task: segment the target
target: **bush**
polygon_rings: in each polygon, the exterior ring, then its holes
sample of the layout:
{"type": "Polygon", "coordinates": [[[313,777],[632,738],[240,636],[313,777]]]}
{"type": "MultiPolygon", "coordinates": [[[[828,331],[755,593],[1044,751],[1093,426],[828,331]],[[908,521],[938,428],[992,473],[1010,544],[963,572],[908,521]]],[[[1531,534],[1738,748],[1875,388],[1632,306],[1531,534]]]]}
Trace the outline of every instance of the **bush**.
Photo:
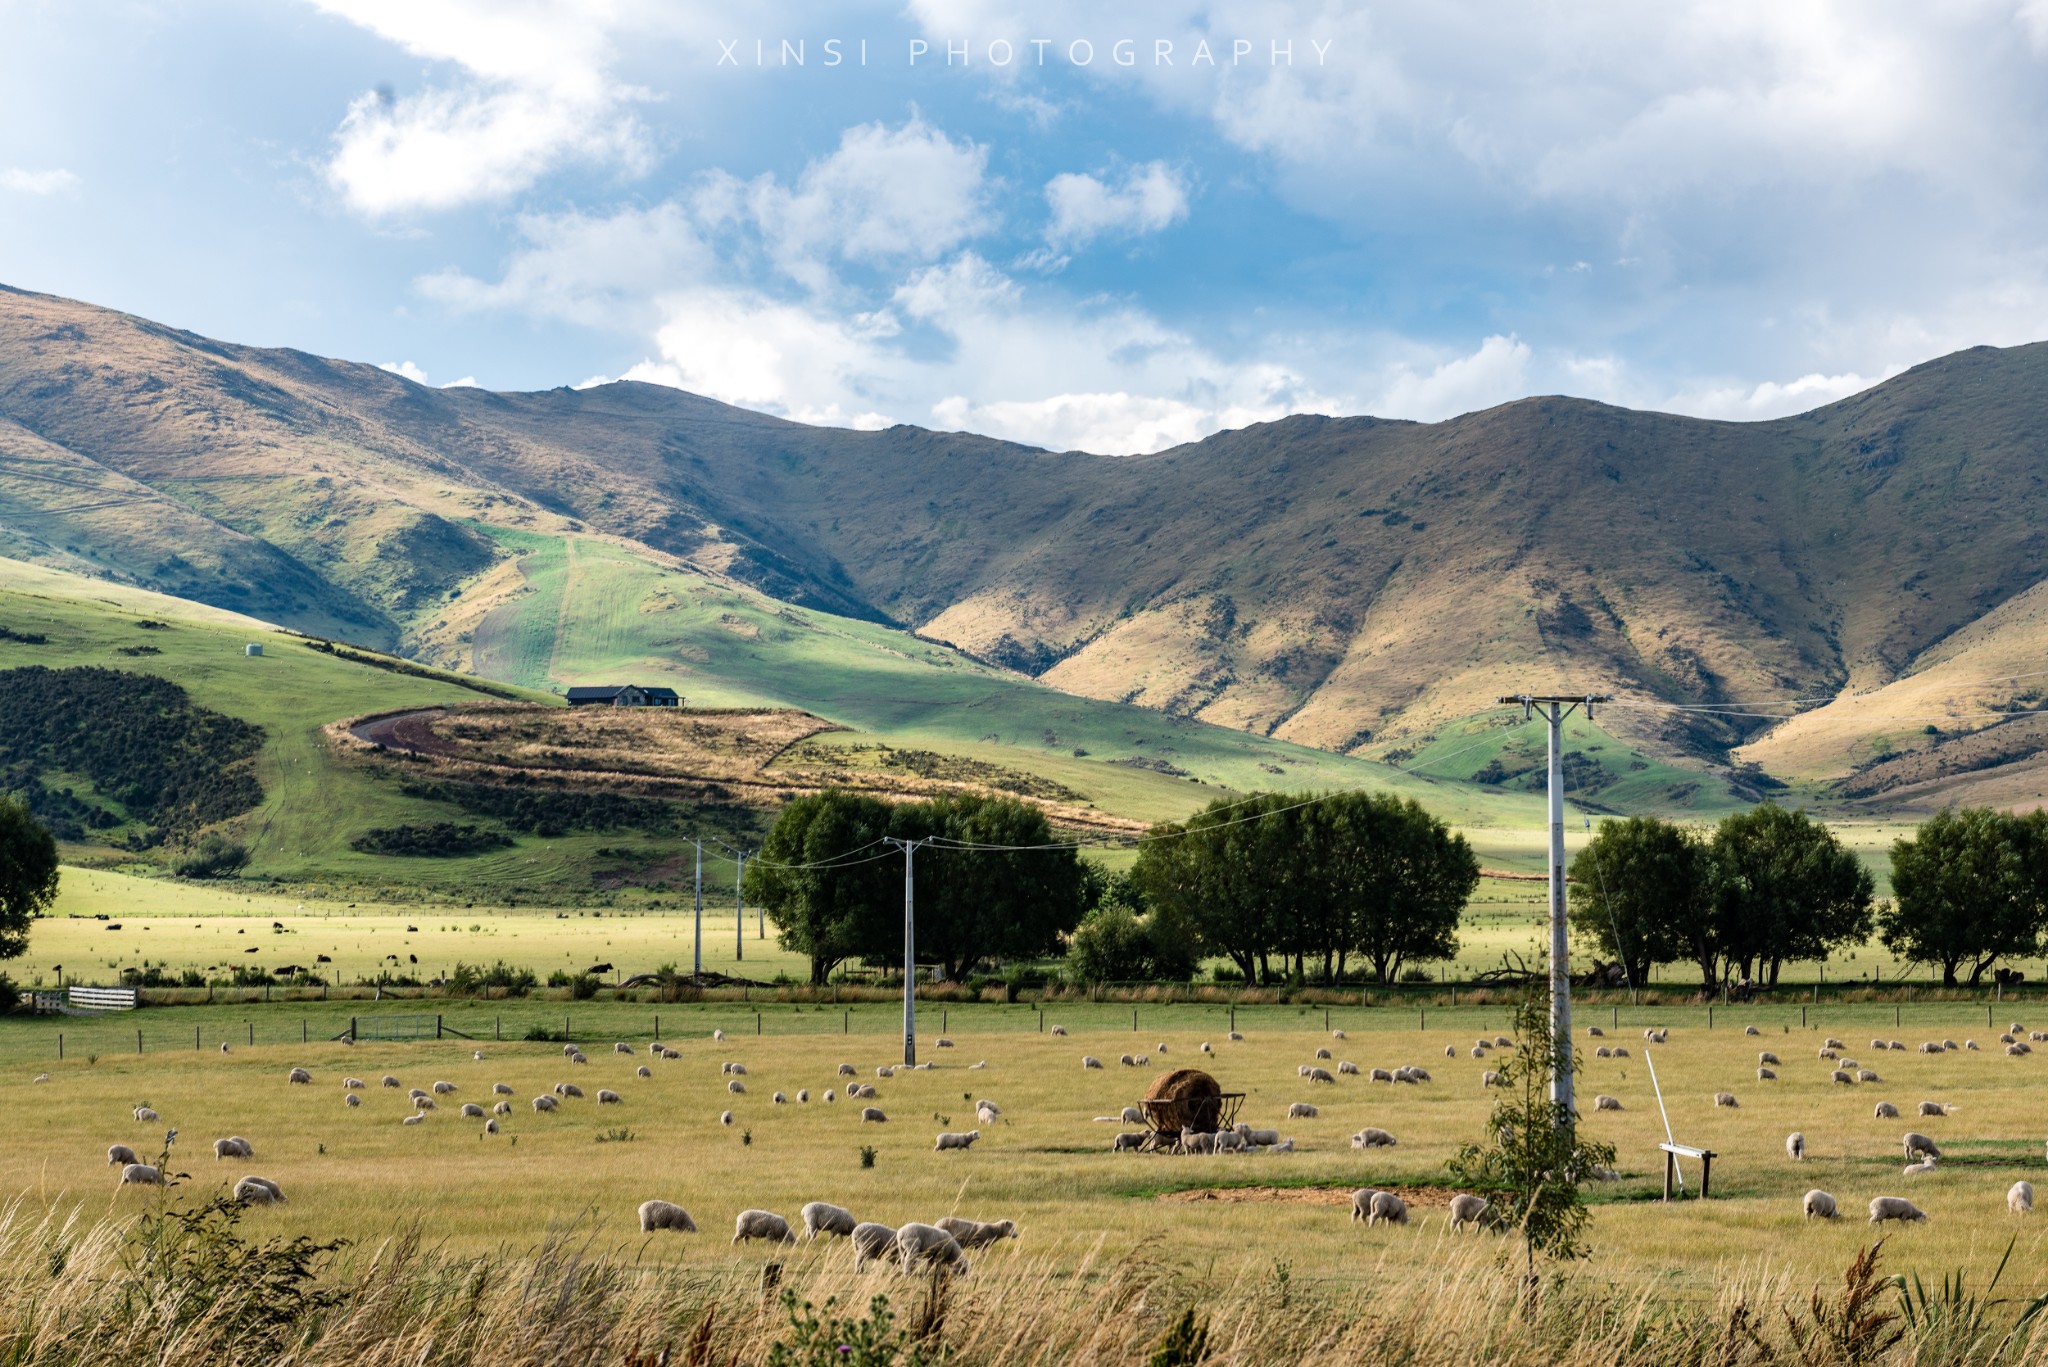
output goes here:
{"type": "Polygon", "coordinates": [[[473,825],[438,822],[372,829],[350,840],[350,847],[358,852],[390,856],[435,857],[457,857],[510,846],[513,842],[505,833],[473,825]]]}
{"type": "Polygon", "coordinates": [[[7,976],[0,974],[0,1014],[4,1014],[15,1009],[20,1000],[20,993],[7,976]]]}
{"type": "Polygon", "coordinates": [[[209,832],[183,857],[173,865],[176,877],[199,880],[231,877],[245,867],[251,857],[246,846],[228,839],[216,832],[209,832]]]}
{"type": "Polygon", "coordinates": [[[575,977],[570,986],[571,993],[574,1000],[582,1001],[594,998],[600,985],[598,978],[589,974],[583,974],[575,977]]]}
{"type": "Polygon", "coordinates": [[[529,969],[510,967],[501,960],[488,969],[458,961],[448,978],[446,985],[451,994],[462,996],[480,996],[496,989],[516,998],[525,996],[538,986],[537,976],[529,969]]]}

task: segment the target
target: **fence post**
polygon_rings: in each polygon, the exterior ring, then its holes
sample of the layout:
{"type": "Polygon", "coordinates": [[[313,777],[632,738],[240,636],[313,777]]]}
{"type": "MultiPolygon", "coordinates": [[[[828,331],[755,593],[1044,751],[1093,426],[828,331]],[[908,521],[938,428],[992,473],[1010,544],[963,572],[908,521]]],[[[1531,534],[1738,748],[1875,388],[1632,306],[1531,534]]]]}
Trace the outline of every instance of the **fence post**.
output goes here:
{"type": "Polygon", "coordinates": [[[1707,1028],[1711,1030],[1713,1028],[1714,1008],[1710,1003],[1707,1008],[1707,1028]]]}
{"type": "Polygon", "coordinates": [[[758,1010],[755,1012],[756,1018],[756,1030],[757,1038],[762,1034],[762,1025],[761,1014],[758,1010]]]}
{"type": "Polygon", "coordinates": [[[494,1017],[494,1040],[498,1041],[502,1041],[502,1015],[494,1017]]]}
{"type": "Polygon", "coordinates": [[[443,1038],[443,1016],[437,1012],[436,1017],[436,1036],[437,1042],[443,1038]]]}
{"type": "Polygon", "coordinates": [[[248,1033],[248,1044],[253,1048],[253,1021],[246,1022],[248,1033]]]}
{"type": "Polygon", "coordinates": [[[1235,1034],[1235,1003],[1233,1002],[1230,1007],[1230,1029],[1235,1034]]]}
{"type": "Polygon", "coordinates": [[[842,1034],[846,1035],[850,1034],[850,1009],[843,1010],[842,1034]]]}
{"type": "Polygon", "coordinates": [[[1330,1027],[1330,1012],[1328,1008],[1325,1009],[1325,1026],[1326,1032],[1330,1027]]]}
{"type": "Polygon", "coordinates": [[[1801,1016],[1802,1029],[1807,1027],[1807,1020],[1808,1008],[1802,1005],[1801,1016]]]}
{"type": "Polygon", "coordinates": [[[658,1012],[654,1016],[653,1028],[655,1041],[660,1041],[660,1018],[658,1012]]]}
{"type": "Polygon", "coordinates": [[[1612,1016],[1611,1017],[1611,1028],[1618,1029],[1618,1004],[1611,1007],[1612,1016]]]}
{"type": "Polygon", "coordinates": [[[1419,1030],[1426,1033],[1426,1006],[1418,1009],[1420,1013],[1419,1030]]]}
{"type": "Polygon", "coordinates": [[[352,1015],[349,1031],[349,1038],[352,1043],[356,1041],[358,1033],[358,1018],[352,1015]]]}
{"type": "Polygon", "coordinates": [[[302,1044],[309,1043],[309,1033],[308,1022],[302,1018],[302,1044]]]}
{"type": "Polygon", "coordinates": [[[1901,1008],[1899,1004],[1895,1003],[1895,1028],[1899,1028],[1901,1021],[1901,1008]]]}
{"type": "Polygon", "coordinates": [[[942,1007],[942,1029],[941,1033],[946,1033],[949,1028],[949,1010],[942,1007]]]}
{"type": "Polygon", "coordinates": [[[60,1032],[57,1037],[58,1045],[58,1051],[60,1062],[64,1057],[64,1035],[60,1032]]]}
{"type": "Polygon", "coordinates": [[[1132,1009],[1132,1032],[1136,1033],[1138,1029],[1138,1013],[1136,1008],[1132,1009]]]}
{"type": "Polygon", "coordinates": [[[137,1047],[138,1055],[143,1054],[143,1034],[142,1030],[138,1028],[137,1033],[137,1047]]]}
{"type": "Polygon", "coordinates": [[[195,1052],[201,1048],[201,1027],[195,1025],[195,1052]]]}

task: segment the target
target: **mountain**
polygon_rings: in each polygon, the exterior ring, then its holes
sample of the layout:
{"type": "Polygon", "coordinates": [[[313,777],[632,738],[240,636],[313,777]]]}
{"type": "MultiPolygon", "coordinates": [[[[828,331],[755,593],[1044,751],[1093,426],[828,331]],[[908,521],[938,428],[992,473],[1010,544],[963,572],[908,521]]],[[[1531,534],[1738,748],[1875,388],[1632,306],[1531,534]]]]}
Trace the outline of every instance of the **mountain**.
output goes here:
{"type": "MultiPolygon", "coordinates": [[[[661,590],[643,575],[607,630],[625,653],[544,649],[592,623],[534,609],[560,585],[623,563],[880,629],[899,627],[1079,696],[1128,703],[1324,750],[1388,758],[1438,754],[1503,692],[1595,689],[1666,704],[1842,699],[1902,685],[1958,649],[1986,660],[2024,659],[2041,634],[2028,593],[2043,581],[2048,345],[1966,351],[1931,362],[1844,402],[1772,423],[1713,422],[1562,398],[1533,398],[1436,424],[1297,415],[1149,456],[1108,458],[899,426],[879,433],[805,427],[661,387],[625,383],[527,394],[428,389],[366,365],[225,344],[85,304],[0,290],[0,553],[150,588],[526,684],[567,683],[583,663],[648,658],[661,590]]],[[[1615,707],[1601,719],[1641,764],[1743,762],[1862,801],[1861,774],[1915,756],[1925,773],[1884,790],[1899,792],[1949,773],[2033,766],[2017,686],[1985,693],[1933,737],[1888,703],[1776,728],[1760,717],[1615,707]],[[2011,743],[1956,747],[1988,727],[2012,730],[2011,743]]],[[[684,672],[720,679],[699,632],[671,656],[684,672]]]]}

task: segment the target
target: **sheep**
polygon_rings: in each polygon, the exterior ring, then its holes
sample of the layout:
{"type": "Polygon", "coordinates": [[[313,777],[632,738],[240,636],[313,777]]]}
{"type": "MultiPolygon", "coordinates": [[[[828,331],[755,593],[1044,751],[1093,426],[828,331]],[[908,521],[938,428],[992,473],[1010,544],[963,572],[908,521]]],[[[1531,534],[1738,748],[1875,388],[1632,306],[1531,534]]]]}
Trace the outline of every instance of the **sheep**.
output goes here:
{"type": "Polygon", "coordinates": [[[746,1090],[745,1085],[737,1079],[731,1079],[726,1083],[728,1092],[735,1095],[740,1095],[745,1094],[746,1090]]]}
{"type": "Polygon", "coordinates": [[[750,1209],[742,1211],[736,1218],[735,1234],[731,1242],[735,1244],[749,1242],[757,1238],[779,1243],[796,1243],[785,1218],[768,1211],[750,1209]]]}
{"type": "Polygon", "coordinates": [[[562,1052],[565,1057],[572,1057],[580,1051],[580,1047],[574,1043],[565,1043],[562,1048],[562,1052]]]}
{"type": "Polygon", "coordinates": [[[361,1106],[361,1098],[357,1095],[353,1093],[345,1093],[344,1100],[345,1105],[352,1108],[361,1106]]]}
{"type": "MultiPolygon", "coordinates": [[[[1496,1047],[1504,1049],[1513,1049],[1516,1047],[1512,1039],[1503,1035],[1494,1037],[1494,1043],[1496,1047]]],[[[1660,1031],[1660,1038],[1658,1042],[1662,1042],[1660,1031]]]]}
{"type": "Polygon", "coordinates": [[[1319,1114],[1319,1108],[1313,1104],[1304,1102],[1291,1103],[1288,1109],[1287,1118],[1292,1119],[1317,1118],[1319,1114]]]}
{"type": "Polygon", "coordinates": [[[1762,1033],[1759,1028],[1753,1025],[1746,1025],[1743,1032],[1747,1036],[1758,1036],[1762,1033]]]}
{"type": "Polygon", "coordinates": [[[1944,1117],[1951,1113],[1949,1109],[1941,1103],[1930,1101],[1922,1101],[1918,1107],[1918,1115],[1922,1117],[1944,1117]]]}
{"type": "Polygon", "coordinates": [[[1796,1161],[1803,1161],[1805,1154],[1805,1139],[1803,1133],[1793,1132],[1786,1137],[1785,1146],[1788,1157],[1796,1161]]]}
{"type": "Polygon", "coordinates": [[[986,1223],[950,1216],[935,1221],[933,1225],[949,1234],[964,1249],[976,1249],[1005,1238],[1014,1239],[1018,1238],[1016,1225],[1012,1220],[1006,1219],[986,1223]]]}
{"type": "Polygon", "coordinates": [[[1065,1027],[1058,1025],[1054,1025],[1050,1027],[1049,1034],[1053,1036],[1066,1036],[1068,1032],[1065,1027]]]}
{"type": "Polygon", "coordinates": [[[109,1165],[125,1165],[138,1162],[138,1157],[134,1150],[125,1144],[115,1144],[108,1147],[107,1152],[109,1165]]]}
{"type": "Polygon", "coordinates": [[[938,1037],[935,1042],[935,1047],[945,1049],[956,1047],[953,1040],[946,1037],[938,1037]]]}
{"type": "Polygon", "coordinates": [[[1630,1052],[1626,1046],[1616,1045],[1613,1050],[1612,1057],[1619,1059],[1630,1058],[1630,1052]]]}
{"type": "Polygon", "coordinates": [[[892,1227],[874,1222],[862,1222],[855,1226],[849,1237],[855,1253],[857,1271],[864,1267],[867,1260],[885,1257],[894,1248],[896,1232],[892,1227]]]}
{"type": "Polygon", "coordinates": [[[1317,1067],[1309,1069],[1308,1073],[1304,1075],[1310,1083],[1319,1082],[1334,1085],[1335,1077],[1327,1070],[1317,1067]]]}
{"type": "Polygon", "coordinates": [[[1881,1101],[1876,1104],[1873,1114],[1875,1119],[1897,1119],[1900,1113],[1895,1105],[1887,1101],[1881,1101]]]}
{"type": "Polygon", "coordinates": [[[1856,1075],[1858,1083],[1875,1083],[1883,1080],[1879,1074],[1869,1069],[1858,1069],[1856,1075]]]}
{"type": "Polygon", "coordinates": [[[1457,1054],[1457,1050],[1455,1045],[1446,1045],[1444,1049],[1444,1056],[1447,1058],[1455,1058],[1457,1054]]]}
{"type": "Polygon", "coordinates": [[[141,1106],[134,1109],[134,1117],[138,1122],[147,1123],[160,1121],[160,1116],[153,1108],[146,1106],[141,1106]]]}
{"type": "Polygon", "coordinates": [[[1592,1166],[1587,1175],[1590,1180],[1601,1182],[1617,1182],[1621,1180],[1621,1174],[1614,1170],[1597,1164],[1592,1166]]]}
{"type": "Polygon", "coordinates": [[[344,1090],[359,1090],[365,1088],[365,1084],[361,1079],[352,1077],[345,1077],[342,1084],[344,1090]]]}
{"type": "Polygon", "coordinates": [[[288,1083],[296,1085],[309,1085],[312,1081],[312,1073],[301,1067],[293,1067],[288,1074],[288,1083]]]}
{"type": "MultiPolygon", "coordinates": [[[[1611,1057],[1611,1050],[1608,1046],[1602,1045],[1596,1048],[1594,1055],[1597,1058],[1607,1058],[1611,1057]]],[[[1477,1051],[1475,1051],[1475,1056],[1479,1056],[1477,1051]]]]}
{"type": "Polygon", "coordinates": [[[414,1100],[414,1105],[417,1111],[423,1112],[437,1109],[437,1103],[430,1099],[422,1097],[414,1100]]]}
{"type": "Polygon", "coordinates": [[[697,1233],[699,1228],[684,1208],[667,1200],[651,1199],[638,1206],[639,1227],[644,1234],[664,1230],[671,1230],[687,1233],[697,1233]]]}
{"type": "MultiPolygon", "coordinates": [[[[992,1126],[996,1121],[1000,1113],[993,1106],[983,1105],[978,1105],[976,1109],[977,1120],[984,1126],[992,1126]]],[[[1123,1123],[1120,1116],[1119,1123],[1123,1123]]]]}
{"type": "Polygon", "coordinates": [[[1855,1078],[1847,1070],[1837,1069],[1831,1072],[1830,1079],[1833,1084],[1840,1085],[1855,1085],[1855,1078]]]}
{"type": "Polygon", "coordinates": [[[1916,1176],[1928,1174],[1937,1170],[1937,1159],[1929,1158],[1907,1165],[1903,1170],[1903,1174],[1907,1176],[1916,1176]]]}
{"type": "Polygon", "coordinates": [[[1149,1130],[1140,1132],[1125,1132],[1117,1134],[1113,1139],[1112,1152],[1140,1151],[1150,1136],[1149,1130]]]}
{"type": "Polygon", "coordinates": [[[1803,1218],[1807,1219],[1818,1218],[1831,1220],[1838,1217],[1837,1203],[1831,1194],[1819,1189],[1812,1189],[1805,1194],[1802,1204],[1803,1218]]]}
{"type": "Polygon", "coordinates": [[[836,1102],[836,1094],[834,1089],[827,1088],[822,1095],[822,1101],[826,1104],[832,1104],[836,1102]]]}
{"type": "Polygon", "coordinates": [[[780,1091],[776,1091],[771,1096],[771,1104],[778,1105],[785,1105],[789,1103],[786,1094],[780,1091]]]}
{"type": "MultiPolygon", "coordinates": [[[[1433,1080],[1431,1075],[1421,1067],[1410,1065],[1405,1070],[1408,1075],[1408,1080],[1415,1082],[1429,1082],[1433,1080]]],[[[1403,1070],[1396,1070],[1397,1078],[1403,1070]]]]}
{"type": "Polygon", "coordinates": [[[161,1170],[154,1166],[137,1162],[130,1162],[123,1167],[119,1185],[163,1185],[164,1180],[161,1170]]]}
{"type": "Polygon", "coordinates": [[[969,1271],[969,1263],[959,1242],[944,1230],[933,1225],[913,1222],[900,1227],[896,1233],[896,1246],[902,1269],[906,1274],[913,1272],[920,1264],[964,1275],[969,1271]]]}
{"type": "Polygon", "coordinates": [[[715,1042],[722,1042],[725,1038],[725,1032],[721,1029],[715,1029],[712,1033],[712,1037],[715,1042]]]}
{"type": "Polygon", "coordinates": [[[1343,1040],[1347,1038],[1345,1031],[1341,1029],[1333,1029],[1331,1032],[1332,1037],[1339,1040],[1343,1040]]]}
{"type": "Polygon", "coordinates": [[[1859,1069],[1859,1065],[1856,1060],[1844,1058],[1839,1061],[1842,1068],[1848,1070],[1853,1071],[1859,1069]]]}
{"type": "Polygon", "coordinates": [[[1781,1060],[1777,1054],[1771,1051],[1761,1051],[1758,1055],[1758,1061],[1759,1065],[1782,1066],[1781,1060]]]}
{"type": "Polygon", "coordinates": [[[652,1077],[651,1069],[645,1064],[636,1067],[636,1077],[643,1079],[648,1079],[652,1077]]]}
{"type": "Polygon", "coordinates": [[[664,1047],[660,1049],[660,1057],[666,1060],[679,1060],[682,1056],[680,1052],[670,1048],[664,1047]]]}
{"type": "Polygon", "coordinates": [[[579,1099],[583,1098],[584,1094],[580,1087],[574,1083],[557,1083],[554,1089],[556,1094],[564,1098],[572,1098],[579,1099]]]}
{"type": "Polygon", "coordinates": [[[1881,1224],[1889,1219],[1904,1222],[1925,1222],[1928,1216],[1907,1199],[1890,1196],[1880,1196],[1872,1199],[1869,1204],[1869,1224],[1881,1224]]]}
{"type": "Polygon", "coordinates": [[[1587,1027],[1587,1033],[1589,1037],[1599,1038],[1604,1036],[1604,1030],[1596,1025],[1587,1027]]]}
{"type": "Polygon", "coordinates": [[[1834,1050],[1823,1046],[1817,1053],[1817,1057],[1822,1060],[1839,1060],[1839,1054],[1834,1050]]]}
{"type": "Polygon", "coordinates": [[[382,1077],[380,1085],[385,1088],[397,1088],[402,1085],[399,1079],[394,1076],[386,1075],[382,1077]]]}
{"type": "Polygon", "coordinates": [[[430,1099],[430,1094],[421,1089],[413,1088],[408,1093],[408,1100],[416,1104],[430,1099]]]}
{"type": "Polygon", "coordinates": [[[865,1099],[875,1099],[878,1094],[876,1089],[870,1084],[858,1084],[849,1090],[849,1094],[865,1099]]]}
{"type": "Polygon", "coordinates": [[[1918,1047],[1918,1051],[1924,1054],[1933,1054],[1943,1052],[1940,1046],[1931,1042],[1922,1042],[1918,1047]]]}
{"type": "Polygon", "coordinates": [[[492,1109],[494,1115],[510,1115],[513,1108],[511,1101],[501,1099],[495,1103],[492,1109]]]}
{"type": "Polygon", "coordinates": [[[1468,1223],[1476,1230],[1482,1227],[1481,1223],[1489,1208],[1489,1203],[1484,1198],[1470,1194],[1460,1194],[1453,1197],[1449,1209],[1451,1230],[1455,1231],[1468,1223]]]}
{"type": "Polygon", "coordinates": [[[443,1081],[435,1081],[431,1089],[434,1095],[438,1096],[449,1095],[458,1090],[457,1086],[451,1082],[443,1081]]]}
{"type": "Polygon", "coordinates": [[[860,1121],[864,1123],[886,1123],[888,1118],[880,1108],[874,1107],[864,1107],[860,1113],[860,1121]]]}
{"type": "Polygon", "coordinates": [[[238,1182],[233,1190],[234,1199],[245,1204],[263,1205],[284,1203],[286,1199],[278,1185],[274,1181],[258,1176],[246,1175],[238,1182]]]}
{"type": "Polygon", "coordinates": [[[1246,1038],[1242,1033],[1233,1029],[1227,1033],[1227,1039],[1232,1042],[1241,1042],[1246,1038]]]}
{"type": "Polygon", "coordinates": [[[1139,1106],[1125,1106],[1119,1118],[1120,1123],[1135,1124],[1143,1124],[1147,1121],[1143,1111],[1139,1106]]]}
{"type": "Polygon", "coordinates": [[[1653,1032],[1646,1032],[1646,1039],[1650,1042],[1660,1044],[1668,1043],[1668,1029],[1661,1029],[1653,1032]]]}
{"type": "Polygon", "coordinates": [[[1889,1049],[1895,1051],[1904,1051],[1905,1047],[1901,1041],[1893,1040],[1889,1044],[1889,1049]]]}
{"type": "Polygon", "coordinates": [[[1352,1148],[1357,1149],[1397,1146],[1397,1140],[1387,1131],[1374,1127],[1365,1127],[1352,1136],[1352,1148]]]}
{"type": "Polygon", "coordinates": [[[967,1150],[979,1138],[979,1130],[965,1132],[942,1132],[937,1136],[934,1151],[967,1150]]]}
{"type": "Polygon", "coordinates": [[[2009,1046],[2017,1041],[2014,1034],[2010,1033],[2002,1033],[1999,1037],[2000,1042],[2009,1046]]]}
{"type": "Polygon", "coordinates": [[[2007,1195],[2007,1204],[2010,1213],[2023,1215],[2031,1212],[2033,1201],[2033,1189],[2030,1183],[2023,1180],[2014,1183],[2009,1189],[2007,1195]]]}
{"type": "Polygon", "coordinates": [[[417,1112],[409,1116],[402,1118],[401,1123],[405,1125],[412,1126],[422,1124],[426,1117],[424,1112],[417,1112]]]}
{"type": "Polygon", "coordinates": [[[729,1065],[729,1071],[732,1076],[743,1077],[748,1075],[748,1070],[743,1063],[734,1062],[729,1065]]]}
{"type": "Polygon", "coordinates": [[[1178,1148],[1181,1153],[1215,1153],[1215,1135],[1211,1133],[1202,1133],[1183,1127],[1181,1131],[1178,1148]]]}
{"type": "Polygon", "coordinates": [[[1620,1111],[1624,1109],[1621,1102],[1612,1095],[1600,1094],[1595,1096],[1595,1111],[1620,1111]]]}
{"type": "Polygon", "coordinates": [[[1719,1092],[1714,1095],[1714,1103],[1715,1107],[1738,1108],[1739,1104],[1736,1098],[1733,1094],[1725,1092],[1719,1092]]]}
{"type": "Polygon", "coordinates": [[[1918,1132],[1908,1132],[1903,1136],[1902,1143],[1905,1157],[1909,1160],[1921,1155],[1937,1158],[1942,1156],[1941,1151],[1936,1143],[1929,1137],[1918,1132]]]}
{"type": "Polygon", "coordinates": [[[732,1111],[727,1110],[721,1113],[720,1120],[721,1125],[728,1127],[734,1124],[734,1115],[732,1111]]]}
{"type": "Polygon", "coordinates": [[[1318,1060],[1329,1060],[1333,1058],[1332,1052],[1326,1047],[1319,1047],[1315,1052],[1314,1057],[1318,1060]]]}
{"type": "Polygon", "coordinates": [[[821,1233],[851,1237],[856,1229],[856,1222],[850,1212],[841,1207],[820,1201],[804,1204],[799,1213],[806,1240],[815,1240],[821,1233]]]}
{"type": "Polygon", "coordinates": [[[1127,1053],[1119,1056],[1119,1062],[1120,1066],[1129,1067],[1133,1067],[1137,1066],[1136,1059],[1133,1055],[1127,1053]]]}
{"type": "Polygon", "coordinates": [[[2015,1042],[2007,1045],[2004,1052],[2009,1056],[2018,1057],[2031,1052],[2030,1047],[2024,1043],[2015,1042]]]}
{"type": "Polygon", "coordinates": [[[1979,1047],[1974,1039],[1964,1041],[1964,1049],[1968,1051],[1979,1051],[1979,1047]]]}
{"type": "Polygon", "coordinates": [[[1824,1047],[1840,1050],[1846,1047],[1841,1040],[1833,1038],[1829,1038],[1824,1041],[1824,1047]]]}
{"type": "Polygon", "coordinates": [[[494,1117],[487,1120],[482,1133],[484,1136],[500,1134],[500,1128],[499,1121],[494,1117]]]}
{"type": "Polygon", "coordinates": [[[890,1065],[882,1065],[875,1068],[875,1077],[885,1079],[892,1078],[896,1069],[890,1065]]]}
{"type": "Polygon", "coordinates": [[[459,1114],[466,1118],[484,1118],[486,1113],[481,1105],[474,1103],[464,1103],[459,1114]]]}
{"type": "Polygon", "coordinates": [[[1207,1054],[1213,1054],[1213,1050],[1211,1046],[1208,1042],[1204,1041],[1198,1047],[1200,1053],[1207,1054]]]}
{"type": "Polygon", "coordinates": [[[1351,1221],[1355,1223],[1365,1222],[1369,1220],[1372,1199],[1381,1194],[1380,1190],[1368,1187],[1355,1190],[1351,1196],[1351,1221]]]}
{"type": "Polygon", "coordinates": [[[614,1046],[615,1053],[632,1055],[635,1051],[631,1046],[623,1042],[616,1042],[614,1046]]]}
{"type": "Polygon", "coordinates": [[[1092,1056],[1084,1056],[1082,1060],[1082,1066],[1084,1070],[1100,1070],[1103,1066],[1100,1060],[1092,1056]]]}
{"type": "Polygon", "coordinates": [[[1379,1191],[1371,1199],[1367,1223],[1370,1228],[1383,1220],[1390,1223],[1404,1225],[1409,1223],[1408,1207],[1406,1202],[1391,1192],[1379,1191]]]}
{"type": "Polygon", "coordinates": [[[1778,1075],[1775,1071],[1767,1067],[1759,1067],[1756,1071],[1758,1081],[1767,1081],[1776,1080],[1778,1075]]]}
{"type": "Polygon", "coordinates": [[[229,1157],[254,1158],[253,1148],[246,1139],[239,1137],[230,1137],[214,1140],[213,1147],[216,1161],[229,1157]]]}
{"type": "Polygon", "coordinates": [[[1280,1140],[1279,1131],[1269,1129],[1253,1129],[1248,1123],[1238,1122],[1233,1129],[1249,1143],[1256,1146],[1269,1146],[1277,1144],[1280,1140]]]}
{"type": "Polygon", "coordinates": [[[1482,1087],[1504,1086],[1505,1085],[1499,1072],[1494,1070],[1487,1070],[1482,1075],[1482,1087]]]}
{"type": "Polygon", "coordinates": [[[538,1113],[555,1112],[559,1106],[559,1101],[557,1097],[548,1094],[544,1094],[534,1098],[532,1102],[532,1109],[538,1113]]]}

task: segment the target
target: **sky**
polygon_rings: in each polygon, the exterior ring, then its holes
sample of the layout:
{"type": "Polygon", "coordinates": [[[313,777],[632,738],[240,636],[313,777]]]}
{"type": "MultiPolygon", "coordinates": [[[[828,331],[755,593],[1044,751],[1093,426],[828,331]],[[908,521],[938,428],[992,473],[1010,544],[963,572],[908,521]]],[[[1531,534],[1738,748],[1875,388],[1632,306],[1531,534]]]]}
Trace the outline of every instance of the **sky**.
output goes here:
{"type": "Polygon", "coordinates": [[[1387,4],[1265,0],[933,0],[881,3],[433,0],[0,0],[0,283],[79,298],[228,340],[378,362],[422,383],[523,390],[639,379],[810,422],[866,427],[905,423],[1109,454],[1148,452],[1296,411],[1432,420],[1550,392],[1736,421],[1806,411],[1954,349],[2048,339],[2048,0],[1404,0],[1387,4]]]}

